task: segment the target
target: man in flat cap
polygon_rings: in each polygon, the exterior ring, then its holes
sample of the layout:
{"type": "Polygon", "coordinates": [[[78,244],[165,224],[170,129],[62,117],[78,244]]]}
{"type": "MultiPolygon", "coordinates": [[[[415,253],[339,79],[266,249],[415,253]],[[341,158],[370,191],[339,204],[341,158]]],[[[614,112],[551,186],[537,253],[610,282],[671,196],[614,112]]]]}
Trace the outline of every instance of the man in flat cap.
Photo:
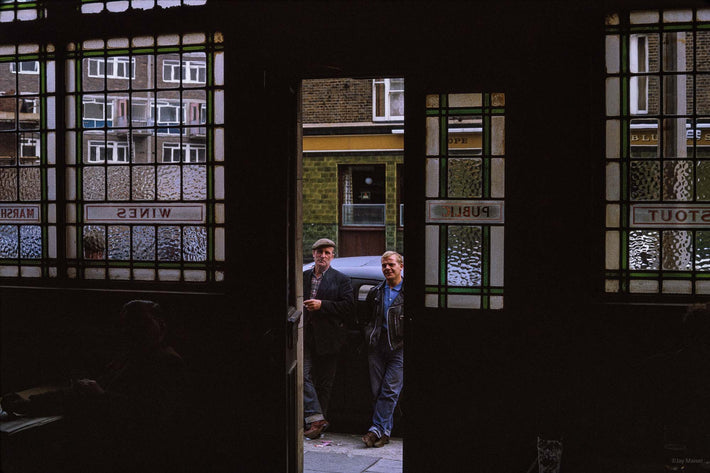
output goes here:
{"type": "Polygon", "coordinates": [[[330,424],[325,420],[336,371],[338,355],[347,338],[347,320],[352,314],[354,306],[353,291],[349,277],[330,267],[331,262],[335,256],[335,242],[326,238],[321,238],[312,245],[314,266],[303,273],[304,323],[304,404],[305,438],[317,439],[330,424]]]}

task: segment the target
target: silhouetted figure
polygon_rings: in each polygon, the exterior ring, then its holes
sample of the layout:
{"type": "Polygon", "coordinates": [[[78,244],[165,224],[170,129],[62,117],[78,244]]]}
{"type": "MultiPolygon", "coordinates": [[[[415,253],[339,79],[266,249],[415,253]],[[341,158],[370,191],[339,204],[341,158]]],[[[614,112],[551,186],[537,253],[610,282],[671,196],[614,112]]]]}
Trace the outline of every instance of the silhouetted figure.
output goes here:
{"type": "Polygon", "coordinates": [[[3,409],[20,414],[37,415],[65,415],[65,435],[53,447],[53,471],[98,472],[129,471],[173,471],[172,460],[181,449],[176,421],[184,402],[185,370],[183,360],[165,341],[165,324],[158,304],[151,301],[134,300],[124,305],[120,313],[119,325],[126,349],[110,363],[103,374],[96,379],[78,379],[68,388],[23,398],[13,392],[3,396],[3,409]]]}

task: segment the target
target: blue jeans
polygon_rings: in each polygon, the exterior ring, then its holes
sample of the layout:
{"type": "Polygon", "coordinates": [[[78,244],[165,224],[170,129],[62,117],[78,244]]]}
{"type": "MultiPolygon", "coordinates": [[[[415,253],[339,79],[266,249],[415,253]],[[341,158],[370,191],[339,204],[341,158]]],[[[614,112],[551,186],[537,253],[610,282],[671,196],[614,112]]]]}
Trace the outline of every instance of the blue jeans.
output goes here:
{"type": "Polygon", "coordinates": [[[384,435],[390,436],[393,425],[393,416],[403,384],[403,347],[392,351],[389,346],[387,334],[383,331],[380,335],[375,349],[370,352],[368,356],[371,388],[374,400],[374,411],[372,421],[372,426],[369,430],[374,432],[380,437],[384,435]]]}
{"type": "Polygon", "coordinates": [[[303,396],[304,408],[304,423],[307,424],[320,420],[324,420],[327,413],[329,402],[337,367],[337,355],[316,355],[306,346],[304,346],[303,374],[304,390],[303,396]]]}

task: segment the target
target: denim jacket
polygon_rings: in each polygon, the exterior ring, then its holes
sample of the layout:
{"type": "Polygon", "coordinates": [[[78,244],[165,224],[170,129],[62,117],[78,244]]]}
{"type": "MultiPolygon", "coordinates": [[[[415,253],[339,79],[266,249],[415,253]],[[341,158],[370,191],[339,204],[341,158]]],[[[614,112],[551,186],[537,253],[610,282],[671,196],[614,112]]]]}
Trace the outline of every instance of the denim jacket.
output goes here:
{"type": "MultiPolygon", "coordinates": [[[[366,301],[371,315],[370,320],[365,329],[365,335],[369,345],[369,350],[373,350],[376,347],[384,320],[383,310],[384,308],[384,294],[386,281],[384,281],[369,291],[366,301]]],[[[404,298],[404,284],[402,289],[392,302],[387,314],[388,338],[390,349],[395,350],[403,347],[404,323],[404,314],[403,310],[404,298]]]]}

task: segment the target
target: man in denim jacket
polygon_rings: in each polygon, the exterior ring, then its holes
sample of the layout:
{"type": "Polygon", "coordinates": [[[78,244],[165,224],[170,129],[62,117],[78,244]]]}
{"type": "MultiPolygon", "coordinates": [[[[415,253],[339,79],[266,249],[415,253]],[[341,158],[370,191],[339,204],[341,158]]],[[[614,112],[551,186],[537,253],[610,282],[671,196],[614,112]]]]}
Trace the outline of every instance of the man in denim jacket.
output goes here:
{"type": "Polygon", "coordinates": [[[367,305],[372,318],[366,329],[366,336],[369,344],[368,355],[370,382],[374,400],[374,410],[371,427],[361,439],[367,447],[381,447],[388,443],[393,425],[393,416],[403,385],[403,309],[404,297],[402,272],[403,268],[403,256],[393,251],[387,251],[382,255],[381,262],[385,281],[370,290],[367,299],[367,305]]]}

